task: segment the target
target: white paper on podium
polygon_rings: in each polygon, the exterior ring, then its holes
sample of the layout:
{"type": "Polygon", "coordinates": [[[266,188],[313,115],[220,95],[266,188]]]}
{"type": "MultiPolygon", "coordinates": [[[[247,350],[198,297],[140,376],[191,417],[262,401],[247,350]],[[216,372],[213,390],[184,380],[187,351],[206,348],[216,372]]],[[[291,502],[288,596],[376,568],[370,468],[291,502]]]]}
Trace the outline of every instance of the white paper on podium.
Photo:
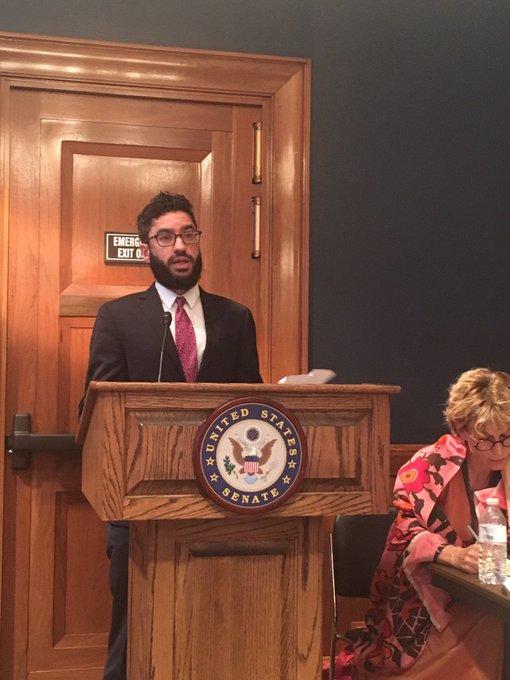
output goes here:
{"type": "Polygon", "coordinates": [[[330,369],[313,369],[307,374],[283,376],[278,382],[278,384],[323,384],[330,381],[336,377],[336,373],[330,369]]]}

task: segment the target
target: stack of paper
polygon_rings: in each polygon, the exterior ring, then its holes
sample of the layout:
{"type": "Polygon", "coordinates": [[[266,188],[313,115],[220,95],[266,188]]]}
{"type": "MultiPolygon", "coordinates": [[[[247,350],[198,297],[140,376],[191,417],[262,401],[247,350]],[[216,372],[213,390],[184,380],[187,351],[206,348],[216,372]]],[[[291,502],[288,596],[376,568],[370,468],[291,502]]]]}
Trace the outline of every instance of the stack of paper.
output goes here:
{"type": "Polygon", "coordinates": [[[308,374],[284,376],[278,382],[278,384],[321,384],[329,382],[336,377],[336,373],[329,369],[312,369],[308,374]]]}

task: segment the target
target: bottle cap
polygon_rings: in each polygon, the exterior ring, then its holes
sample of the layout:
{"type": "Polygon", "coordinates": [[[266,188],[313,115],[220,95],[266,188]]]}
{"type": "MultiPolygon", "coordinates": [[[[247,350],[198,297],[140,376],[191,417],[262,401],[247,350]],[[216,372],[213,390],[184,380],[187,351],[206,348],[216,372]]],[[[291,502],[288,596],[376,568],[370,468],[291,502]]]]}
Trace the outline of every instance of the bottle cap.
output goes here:
{"type": "Polygon", "coordinates": [[[486,499],[486,504],[489,506],[498,506],[499,504],[499,499],[495,497],[490,497],[486,499]]]}

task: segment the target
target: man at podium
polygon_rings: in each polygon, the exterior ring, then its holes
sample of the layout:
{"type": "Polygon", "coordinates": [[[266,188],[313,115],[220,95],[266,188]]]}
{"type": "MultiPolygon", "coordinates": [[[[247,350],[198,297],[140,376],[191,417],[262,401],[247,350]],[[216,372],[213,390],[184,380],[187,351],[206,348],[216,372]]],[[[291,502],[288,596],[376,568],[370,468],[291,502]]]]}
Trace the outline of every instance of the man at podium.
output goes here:
{"type": "MultiPolygon", "coordinates": [[[[202,234],[197,225],[191,203],[182,195],[160,192],[143,209],[136,220],[144,260],[150,264],[155,280],[148,290],[105,303],[99,310],[92,335],[86,385],[91,381],[166,382],[244,382],[253,383],[262,382],[259,369],[254,320],[250,310],[235,301],[205,292],[197,285],[203,268],[199,244],[202,234]]],[[[110,559],[110,586],[113,598],[112,618],[104,680],[122,680],[126,679],[127,610],[129,527],[125,521],[108,524],[107,552],[110,559]]]]}

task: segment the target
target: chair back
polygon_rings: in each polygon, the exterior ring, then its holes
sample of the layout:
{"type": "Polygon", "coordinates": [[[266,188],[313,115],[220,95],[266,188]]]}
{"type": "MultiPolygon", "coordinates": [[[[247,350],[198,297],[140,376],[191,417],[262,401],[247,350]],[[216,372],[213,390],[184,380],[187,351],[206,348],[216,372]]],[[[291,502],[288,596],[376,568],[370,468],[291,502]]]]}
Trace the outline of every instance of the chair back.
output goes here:
{"type": "Polygon", "coordinates": [[[395,515],[394,509],[387,514],[365,515],[340,515],[336,517],[332,535],[332,547],[334,578],[334,588],[337,595],[351,597],[368,597],[373,574],[379,562],[384,549],[388,532],[395,515]]]}

